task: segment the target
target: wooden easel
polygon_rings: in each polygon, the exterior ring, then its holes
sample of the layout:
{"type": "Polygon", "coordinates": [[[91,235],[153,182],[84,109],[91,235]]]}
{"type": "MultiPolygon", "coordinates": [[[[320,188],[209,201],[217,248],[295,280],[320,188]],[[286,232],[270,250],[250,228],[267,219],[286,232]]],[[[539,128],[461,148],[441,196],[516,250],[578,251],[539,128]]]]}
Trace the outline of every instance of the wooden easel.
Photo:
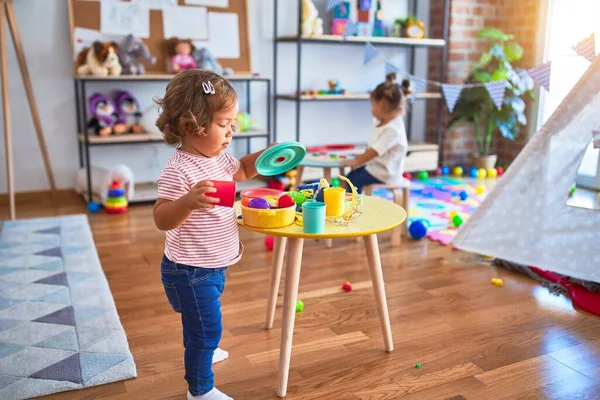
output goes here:
{"type": "Polygon", "coordinates": [[[18,29],[13,6],[13,0],[0,0],[0,84],[2,88],[3,113],[5,144],[6,161],[7,171],[7,183],[9,195],[10,209],[10,217],[12,221],[16,218],[15,205],[14,180],[11,127],[7,54],[6,20],[8,22],[19,65],[22,78],[42,155],[47,175],[49,181],[53,196],[56,196],[56,186],[50,162],[47,148],[36,103],[33,92],[29,72],[26,61],[20,34],[18,29]]]}

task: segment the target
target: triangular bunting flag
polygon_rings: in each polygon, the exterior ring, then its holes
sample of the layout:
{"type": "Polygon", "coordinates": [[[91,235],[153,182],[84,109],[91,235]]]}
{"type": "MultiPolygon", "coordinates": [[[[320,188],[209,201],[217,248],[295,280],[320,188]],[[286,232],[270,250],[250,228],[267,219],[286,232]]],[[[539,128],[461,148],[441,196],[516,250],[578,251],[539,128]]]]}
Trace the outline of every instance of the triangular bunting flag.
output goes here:
{"type": "Polygon", "coordinates": [[[364,53],[364,65],[366,65],[376,58],[379,54],[376,48],[369,42],[367,42],[365,46],[364,53]]]}
{"type": "Polygon", "coordinates": [[[490,95],[490,96],[499,111],[501,109],[505,93],[506,83],[505,79],[500,81],[490,82],[484,83],[485,87],[490,95]]]}
{"type": "Polygon", "coordinates": [[[395,72],[396,73],[398,73],[399,69],[395,66],[392,64],[388,62],[386,62],[385,65],[385,73],[387,77],[387,74],[395,72]]]}
{"type": "Polygon", "coordinates": [[[451,84],[441,84],[443,93],[446,100],[449,111],[452,112],[459,98],[463,88],[463,85],[451,84]]]}
{"type": "Polygon", "coordinates": [[[347,36],[351,36],[355,34],[358,30],[356,25],[353,21],[349,20],[348,19],[343,35],[344,40],[347,36]]]}
{"type": "Polygon", "coordinates": [[[326,11],[329,12],[339,4],[343,1],[341,0],[328,0],[326,4],[326,11]]]}
{"type": "Polygon", "coordinates": [[[409,79],[413,88],[413,94],[421,93],[426,91],[427,85],[427,80],[415,76],[409,75],[409,79]]]}
{"type": "Polygon", "coordinates": [[[528,70],[529,75],[549,92],[550,89],[551,61],[546,63],[528,70]]]}
{"type": "Polygon", "coordinates": [[[584,57],[591,62],[596,57],[595,48],[595,43],[594,32],[592,34],[578,42],[576,45],[572,46],[573,50],[579,55],[584,57]]]}

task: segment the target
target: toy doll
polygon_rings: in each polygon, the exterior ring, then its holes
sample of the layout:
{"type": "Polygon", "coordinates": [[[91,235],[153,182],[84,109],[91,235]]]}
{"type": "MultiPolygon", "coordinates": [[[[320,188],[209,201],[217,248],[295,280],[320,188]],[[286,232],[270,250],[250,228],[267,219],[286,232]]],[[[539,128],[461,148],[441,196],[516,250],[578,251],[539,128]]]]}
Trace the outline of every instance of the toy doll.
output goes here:
{"type": "Polygon", "coordinates": [[[116,110],[115,104],[111,98],[101,93],[94,93],[89,99],[89,109],[92,116],[88,124],[88,128],[92,128],[95,134],[104,137],[111,135],[113,133],[113,129],[118,117],[116,110]]]}
{"type": "Polygon", "coordinates": [[[169,51],[170,61],[170,68],[173,73],[177,73],[183,70],[197,67],[196,60],[191,56],[195,48],[190,40],[184,40],[174,39],[170,41],[169,51]]]}

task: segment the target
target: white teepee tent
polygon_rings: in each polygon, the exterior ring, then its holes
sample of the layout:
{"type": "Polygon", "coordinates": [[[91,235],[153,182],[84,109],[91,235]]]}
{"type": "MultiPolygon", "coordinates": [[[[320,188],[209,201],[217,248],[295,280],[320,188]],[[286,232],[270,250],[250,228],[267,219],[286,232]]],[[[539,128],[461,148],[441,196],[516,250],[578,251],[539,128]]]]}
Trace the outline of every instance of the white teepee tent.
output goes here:
{"type": "Polygon", "coordinates": [[[456,248],[542,269],[580,279],[600,283],[600,212],[567,206],[568,196],[584,153],[592,138],[592,131],[600,128],[600,56],[596,58],[572,90],[544,125],[530,140],[492,191],[478,209],[460,229],[452,243],[456,248]]]}

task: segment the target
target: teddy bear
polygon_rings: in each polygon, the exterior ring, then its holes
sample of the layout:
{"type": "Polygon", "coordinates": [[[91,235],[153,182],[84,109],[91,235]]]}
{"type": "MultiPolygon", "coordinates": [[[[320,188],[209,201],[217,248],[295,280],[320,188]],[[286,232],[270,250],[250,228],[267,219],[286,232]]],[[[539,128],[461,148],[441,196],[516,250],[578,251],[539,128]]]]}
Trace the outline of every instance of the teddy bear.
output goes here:
{"type": "Polygon", "coordinates": [[[121,65],[119,61],[118,50],[118,46],[115,42],[99,41],[94,41],[91,47],[86,47],[81,50],[77,57],[77,73],[80,75],[89,75],[105,77],[108,76],[120,76],[122,71],[121,65]]]}
{"type": "Polygon", "coordinates": [[[302,36],[318,36],[323,34],[323,20],[320,18],[318,18],[318,11],[314,4],[311,0],[302,0],[302,36]]]}

